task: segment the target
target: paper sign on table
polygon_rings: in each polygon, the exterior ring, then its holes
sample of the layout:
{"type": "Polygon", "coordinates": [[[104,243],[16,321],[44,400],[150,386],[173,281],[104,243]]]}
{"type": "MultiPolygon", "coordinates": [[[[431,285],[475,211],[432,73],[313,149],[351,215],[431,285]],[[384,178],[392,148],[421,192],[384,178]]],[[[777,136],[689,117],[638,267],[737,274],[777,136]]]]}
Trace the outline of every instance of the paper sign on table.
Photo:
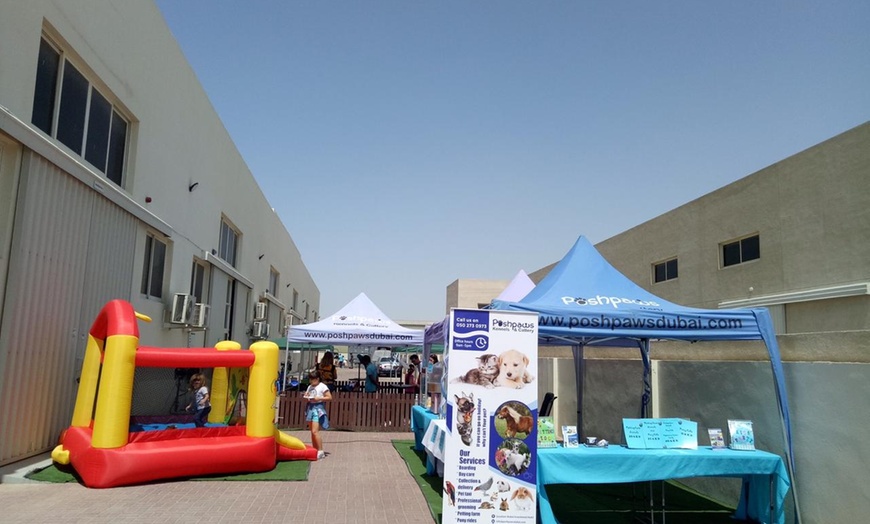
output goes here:
{"type": "Polygon", "coordinates": [[[623,424],[625,443],[628,448],[635,449],[646,449],[646,445],[644,437],[643,428],[644,425],[648,419],[633,419],[623,418],[623,424]]]}
{"type": "Polygon", "coordinates": [[[662,419],[622,419],[626,446],[632,449],[697,449],[697,423],[687,419],[672,418],[662,419]]]}
{"type": "Polygon", "coordinates": [[[662,423],[661,429],[664,447],[671,449],[697,449],[697,423],[686,419],[669,418],[667,419],[660,419],[662,423]]]}

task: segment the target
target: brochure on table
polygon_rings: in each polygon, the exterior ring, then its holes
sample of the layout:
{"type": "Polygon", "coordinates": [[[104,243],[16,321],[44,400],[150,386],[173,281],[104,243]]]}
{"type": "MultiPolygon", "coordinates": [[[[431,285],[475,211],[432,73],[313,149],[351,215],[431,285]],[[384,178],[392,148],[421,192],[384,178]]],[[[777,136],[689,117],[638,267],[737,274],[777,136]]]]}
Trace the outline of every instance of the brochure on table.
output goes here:
{"type": "Polygon", "coordinates": [[[563,447],[579,447],[579,441],[578,434],[576,426],[572,425],[562,425],[563,447]]]}
{"type": "Polygon", "coordinates": [[[755,449],[754,433],[751,420],[734,420],[728,419],[729,435],[729,445],[730,449],[751,451],[755,449]]]}
{"type": "Polygon", "coordinates": [[[687,419],[669,418],[631,419],[625,418],[623,422],[623,426],[626,446],[632,449],[697,449],[697,423],[687,419]]]}
{"type": "Polygon", "coordinates": [[[442,523],[528,524],[536,522],[537,422],[537,342],[537,313],[453,309],[450,316],[446,389],[446,418],[451,431],[445,444],[442,523]]]}
{"type": "Polygon", "coordinates": [[[538,419],[537,429],[538,433],[537,438],[537,444],[538,448],[554,448],[559,446],[556,440],[556,429],[553,417],[549,416],[539,416],[538,419]]]}

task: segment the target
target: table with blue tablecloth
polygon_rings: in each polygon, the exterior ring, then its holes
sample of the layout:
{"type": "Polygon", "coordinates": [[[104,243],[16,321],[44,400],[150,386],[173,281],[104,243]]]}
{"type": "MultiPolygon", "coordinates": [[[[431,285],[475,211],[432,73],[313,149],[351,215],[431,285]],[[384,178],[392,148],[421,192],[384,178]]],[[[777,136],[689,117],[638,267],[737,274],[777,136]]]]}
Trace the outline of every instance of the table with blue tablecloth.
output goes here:
{"type": "Polygon", "coordinates": [[[542,523],[551,524],[557,523],[544,487],[549,484],[593,484],[622,483],[682,478],[723,476],[743,478],[743,489],[735,517],[753,519],[759,522],[781,524],[785,522],[784,501],[790,487],[790,481],[782,457],[762,451],[713,450],[707,446],[696,450],[680,449],[653,450],[634,449],[613,445],[605,448],[598,447],[550,448],[538,449],[538,493],[542,523]]]}
{"type": "Polygon", "coordinates": [[[422,443],[427,455],[427,475],[436,475],[443,478],[445,448],[448,431],[446,420],[442,419],[431,421],[424,435],[422,443]]]}
{"type": "Polygon", "coordinates": [[[414,405],[411,410],[411,429],[414,434],[415,440],[415,449],[421,451],[425,450],[422,444],[423,437],[431,421],[438,419],[438,415],[418,405],[414,405]]]}

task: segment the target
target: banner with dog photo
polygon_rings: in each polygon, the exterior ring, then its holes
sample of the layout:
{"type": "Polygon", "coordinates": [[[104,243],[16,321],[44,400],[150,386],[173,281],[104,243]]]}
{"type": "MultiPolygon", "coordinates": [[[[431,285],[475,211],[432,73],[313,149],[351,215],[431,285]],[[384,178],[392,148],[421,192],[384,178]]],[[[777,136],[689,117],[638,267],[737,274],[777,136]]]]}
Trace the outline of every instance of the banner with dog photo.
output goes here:
{"type": "Polygon", "coordinates": [[[537,346],[538,318],[536,313],[453,309],[451,313],[447,348],[446,419],[450,432],[445,444],[442,523],[520,524],[536,522],[536,422],[538,409],[537,386],[537,346]]]}

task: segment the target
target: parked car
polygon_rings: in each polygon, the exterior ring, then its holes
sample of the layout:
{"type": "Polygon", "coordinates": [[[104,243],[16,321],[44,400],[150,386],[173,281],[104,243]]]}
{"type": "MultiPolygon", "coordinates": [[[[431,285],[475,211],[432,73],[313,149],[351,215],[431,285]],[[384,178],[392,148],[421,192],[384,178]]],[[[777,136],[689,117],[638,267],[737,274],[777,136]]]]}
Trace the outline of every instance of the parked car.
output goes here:
{"type": "Polygon", "coordinates": [[[378,367],[378,376],[387,377],[401,377],[403,364],[399,360],[394,357],[382,357],[378,362],[377,369],[378,367]]]}

